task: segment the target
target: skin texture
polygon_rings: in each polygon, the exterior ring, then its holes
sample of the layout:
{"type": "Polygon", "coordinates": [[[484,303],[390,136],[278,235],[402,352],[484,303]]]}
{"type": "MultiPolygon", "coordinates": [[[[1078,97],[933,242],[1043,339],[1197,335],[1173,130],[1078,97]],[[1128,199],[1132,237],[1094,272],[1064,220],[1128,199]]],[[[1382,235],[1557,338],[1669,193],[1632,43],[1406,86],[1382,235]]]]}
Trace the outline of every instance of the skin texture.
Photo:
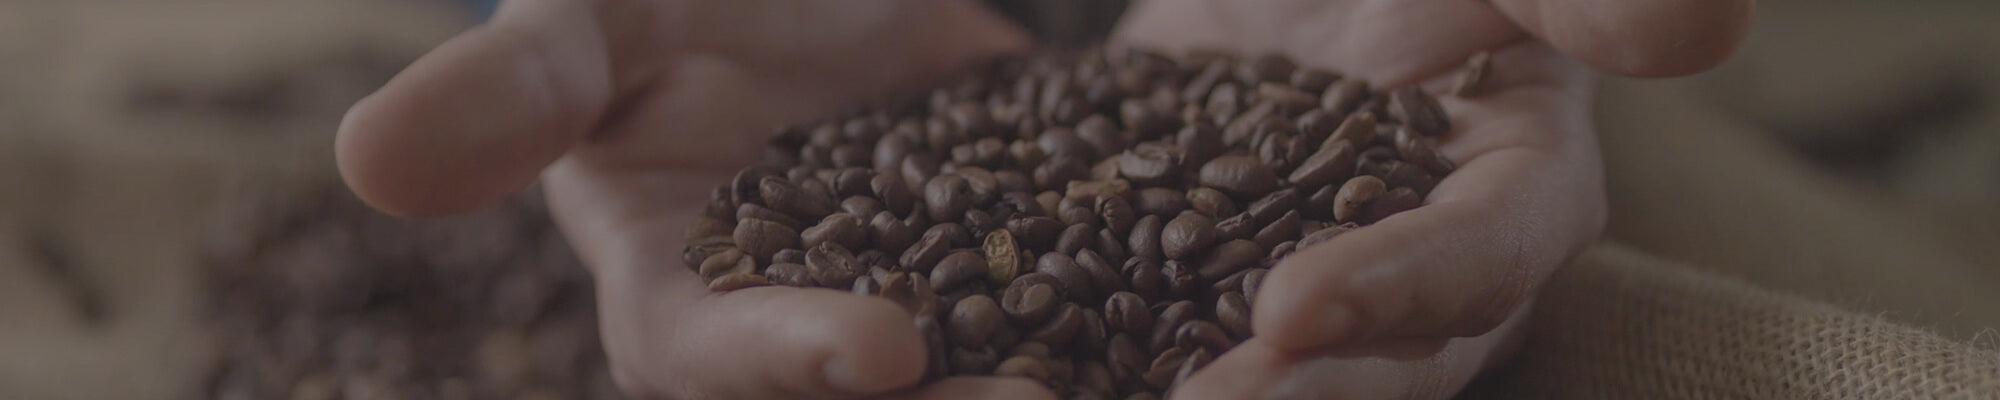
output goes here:
{"type": "MultiPolygon", "coordinates": [[[[885,300],[793,288],[758,288],[713,295],[679,261],[681,227],[700,211],[710,189],[759,154],[760,139],[777,123],[807,120],[881,94],[936,83],[973,60],[1027,47],[1023,33],[968,0],[745,0],[718,2],[663,0],[509,0],[491,22],[443,44],[350,111],[335,142],[341,174],[362,199],[389,213],[416,216],[448,215],[481,207],[541,177],[557,222],[596,277],[605,343],[619,385],[637,398],[698,399],[1038,399],[1054,397],[1028,381],[993,378],[954,378],[919,388],[925,351],[907,315],[885,300]]],[[[1495,68],[1486,94],[1473,100],[1444,99],[1456,127],[1439,149],[1461,166],[1426,201],[1431,205],[1309,249],[1273,271],[1253,313],[1258,335],[1188,383],[1178,398],[1428,398],[1448,396],[1503,352],[1534,285],[1596,237],[1604,221],[1602,179],[1588,111],[1591,70],[1562,54],[1612,73],[1662,77],[1707,69],[1733,51],[1750,16],[1748,1],[1420,0],[1152,0],[1128,14],[1117,42],[1170,48],[1217,47],[1251,52],[1284,51],[1310,65],[1338,69],[1385,86],[1449,79],[1447,72],[1476,50],[1495,50],[1495,68]]]]}

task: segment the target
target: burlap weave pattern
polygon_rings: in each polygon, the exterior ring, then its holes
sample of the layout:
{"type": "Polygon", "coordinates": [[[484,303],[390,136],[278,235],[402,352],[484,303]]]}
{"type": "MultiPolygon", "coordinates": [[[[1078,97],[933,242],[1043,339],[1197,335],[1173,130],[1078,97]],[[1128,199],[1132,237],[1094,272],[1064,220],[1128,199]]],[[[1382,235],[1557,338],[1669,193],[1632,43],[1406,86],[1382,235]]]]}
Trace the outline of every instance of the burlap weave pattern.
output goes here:
{"type": "Polygon", "coordinates": [[[1600,245],[1548,281],[1531,322],[1531,334],[1519,356],[1510,365],[1475,384],[1463,397],[1513,399],[1990,399],[2000,397],[2000,353],[1987,346],[1949,340],[1926,331],[1792,296],[1782,295],[1664,261],[1618,245],[1600,245]]]}

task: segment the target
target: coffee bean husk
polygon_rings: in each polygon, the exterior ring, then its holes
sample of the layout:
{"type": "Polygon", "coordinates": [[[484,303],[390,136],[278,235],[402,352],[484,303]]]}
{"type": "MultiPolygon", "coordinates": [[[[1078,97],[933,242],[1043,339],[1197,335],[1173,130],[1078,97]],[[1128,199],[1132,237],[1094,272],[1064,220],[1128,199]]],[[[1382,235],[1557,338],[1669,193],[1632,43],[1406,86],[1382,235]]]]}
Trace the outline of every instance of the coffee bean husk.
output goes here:
{"type": "Polygon", "coordinates": [[[1041,55],[994,61],[966,78],[912,98],[887,101],[839,117],[781,128],[770,140],[766,158],[717,191],[708,209],[725,211],[688,228],[692,267],[717,290],[774,284],[843,290],[897,301],[927,333],[932,379],[961,375],[1002,375],[1036,380],[1067,398],[1158,398],[1214,358],[1252,336],[1250,308],[1266,271],[1290,254],[1421,206],[1430,190],[1457,166],[1436,149],[1453,124],[1436,98],[1412,86],[1380,91],[1358,78],[1300,65],[1279,55],[1175,57],[1139,49],[1041,55]],[[842,266],[836,279],[811,279],[814,262],[842,266]],[[807,268],[779,257],[805,250],[807,268]],[[844,274],[873,271],[857,281],[844,274]]]}

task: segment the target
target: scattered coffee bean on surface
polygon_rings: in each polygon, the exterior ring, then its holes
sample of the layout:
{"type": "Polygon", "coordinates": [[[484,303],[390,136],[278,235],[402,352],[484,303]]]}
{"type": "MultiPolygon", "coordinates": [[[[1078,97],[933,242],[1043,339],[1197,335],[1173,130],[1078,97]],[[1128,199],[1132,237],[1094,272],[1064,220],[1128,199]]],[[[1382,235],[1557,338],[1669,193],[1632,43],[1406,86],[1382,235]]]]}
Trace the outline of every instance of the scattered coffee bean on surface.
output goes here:
{"type": "MultiPolygon", "coordinates": [[[[1457,166],[1437,149],[1452,123],[1437,99],[1413,86],[1378,92],[1366,82],[1269,54],[1241,58],[1214,52],[1178,58],[1134,50],[1051,55],[996,61],[964,80],[920,96],[886,102],[830,120],[783,128],[769,142],[772,155],[714,192],[710,213],[687,228],[689,266],[716,291],[768,285],[819,287],[887,298],[911,312],[931,349],[929,380],[954,375],[1018,376],[1044,383],[1065,398],[1156,399],[1252,334],[1250,313],[1263,277],[1281,259],[1422,204],[1425,196],[1457,166]]],[[[1490,67],[1477,55],[1455,93],[1471,93],[1490,67]]]]}

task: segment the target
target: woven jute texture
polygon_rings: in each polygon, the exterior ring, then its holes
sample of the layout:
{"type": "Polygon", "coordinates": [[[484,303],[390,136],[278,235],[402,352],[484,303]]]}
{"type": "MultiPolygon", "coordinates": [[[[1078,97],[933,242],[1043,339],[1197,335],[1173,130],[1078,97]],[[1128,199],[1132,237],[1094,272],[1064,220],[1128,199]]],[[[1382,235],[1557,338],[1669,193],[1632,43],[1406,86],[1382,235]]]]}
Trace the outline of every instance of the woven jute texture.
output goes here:
{"type": "Polygon", "coordinates": [[[1927,331],[1792,296],[1772,292],[1659,259],[1619,245],[1599,245],[1548,281],[1531,317],[1529,339],[1513,361],[1479,381],[1460,397],[1511,399],[2000,399],[2000,354],[1991,346],[1950,340],[1927,331]]]}

